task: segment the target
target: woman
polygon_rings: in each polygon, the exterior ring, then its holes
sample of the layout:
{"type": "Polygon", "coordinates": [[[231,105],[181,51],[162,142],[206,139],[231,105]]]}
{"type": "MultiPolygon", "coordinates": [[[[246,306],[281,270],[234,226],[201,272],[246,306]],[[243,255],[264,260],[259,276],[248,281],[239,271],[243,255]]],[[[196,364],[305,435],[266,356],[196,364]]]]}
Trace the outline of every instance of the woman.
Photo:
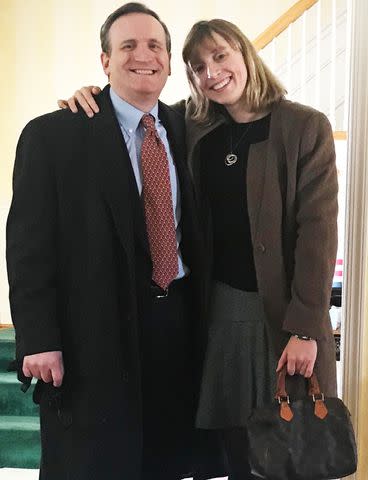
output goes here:
{"type": "MultiPolygon", "coordinates": [[[[336,381],[334,343],[328,312],[337,242],[337,181],[333,138],[329,122],[323,114],[308,107],[285,100],[285,91],[262,61],[249,41],[235,25],[224,20],[196,22],[187,36],[182,52],[193,97],[177,106],[184,109],[187,121],[188,159],[198,197],[198,201],[208,248],[209,298],[208,343],[197,420],[198,428],[219,430],[223,438],[232,479],[252,479],[246,453],[246,421],[252,409],[270,401],[274,393],[275,371],[286,365],[290,376],[289,391],[294,397],[305,394],[305,378],[316,370],[323,392],[330,396],[336,396],[336,381]]],[[[88,87],[75,95],[81,105],[95,105],[88,87]]],[[[75,98],[71,98],[68,105],[75,111],[75,98]]]]}

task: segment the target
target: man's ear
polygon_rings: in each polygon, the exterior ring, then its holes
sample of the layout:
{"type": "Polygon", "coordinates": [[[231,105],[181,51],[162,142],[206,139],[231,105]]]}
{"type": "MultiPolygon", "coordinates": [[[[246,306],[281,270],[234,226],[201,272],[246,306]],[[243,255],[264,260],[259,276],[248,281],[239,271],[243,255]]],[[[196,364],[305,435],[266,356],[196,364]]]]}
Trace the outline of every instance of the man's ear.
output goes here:
{"type": "Polygon", "coordinates": [[[171,73],[171,53],[169,53],[169,70],[168,74],[170,77],[171,73]]]}
{"type": "Polygon", "coordinates": [[[110,72],[109,65],[109,60],[110,60],[109,56],[106,52],[102,52],[100,56],[101,63],[105,74],[106,74],[108,77],[110,72]]]}

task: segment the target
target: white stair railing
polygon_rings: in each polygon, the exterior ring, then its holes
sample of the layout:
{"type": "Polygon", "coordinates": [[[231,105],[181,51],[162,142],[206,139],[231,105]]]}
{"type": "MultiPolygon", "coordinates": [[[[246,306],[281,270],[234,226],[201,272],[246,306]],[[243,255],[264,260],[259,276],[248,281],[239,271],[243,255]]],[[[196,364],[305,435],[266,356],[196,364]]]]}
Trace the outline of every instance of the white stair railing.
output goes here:
{"type": "Polygon", "coordinates": [[[347,20],[348,4],[350,0],[299,0],[292,8],[262,35],[257,38],[254,43],[260,54],[265,61],[282,81],[288,91],[288,98],[308,104],[324,112],[329,118],[337,138],[346,138],[347,112],[346,103],[348,75],[348,42],[349,30],[347,20]],[[271,36],[274,28],[275,35],[271,36]]]}

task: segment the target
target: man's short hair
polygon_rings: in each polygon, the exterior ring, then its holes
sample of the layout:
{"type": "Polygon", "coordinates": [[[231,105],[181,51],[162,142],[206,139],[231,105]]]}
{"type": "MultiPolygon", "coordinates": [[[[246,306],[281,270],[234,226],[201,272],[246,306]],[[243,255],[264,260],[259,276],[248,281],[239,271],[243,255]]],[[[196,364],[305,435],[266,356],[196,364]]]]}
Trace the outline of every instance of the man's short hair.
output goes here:
{"type": "Polygon", "coordinates": [[[166,25],[160,18],[157,13],[145,6],[144,4],[136,2],[130,2],[120,7],[109,15],[102,26],[100,31],[100,35],[101,45],[102,51],[109,55],[111,52],[111,47],[109,35],[110,28],[115,21],[122,16],[134,13],[140,13],[149,15],[153,17],[160,23],[164,30],[166,39],[166,47],[169,55],[171,51],[171,39],[170,34],[166,25]]]}

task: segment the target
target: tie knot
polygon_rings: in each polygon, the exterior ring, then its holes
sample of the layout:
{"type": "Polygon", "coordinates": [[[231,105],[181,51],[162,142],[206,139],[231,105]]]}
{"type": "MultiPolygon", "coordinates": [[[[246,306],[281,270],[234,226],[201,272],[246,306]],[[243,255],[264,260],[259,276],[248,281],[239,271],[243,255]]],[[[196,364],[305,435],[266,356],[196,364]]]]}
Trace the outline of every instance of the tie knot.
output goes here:
{"type": "Polygon", "coordinates": [[[141,122],[142,120],[143,125],[146,129],[155,130],[155,121],[154,117],[150,114],[144,114],[142,117],[141,122]]]}

